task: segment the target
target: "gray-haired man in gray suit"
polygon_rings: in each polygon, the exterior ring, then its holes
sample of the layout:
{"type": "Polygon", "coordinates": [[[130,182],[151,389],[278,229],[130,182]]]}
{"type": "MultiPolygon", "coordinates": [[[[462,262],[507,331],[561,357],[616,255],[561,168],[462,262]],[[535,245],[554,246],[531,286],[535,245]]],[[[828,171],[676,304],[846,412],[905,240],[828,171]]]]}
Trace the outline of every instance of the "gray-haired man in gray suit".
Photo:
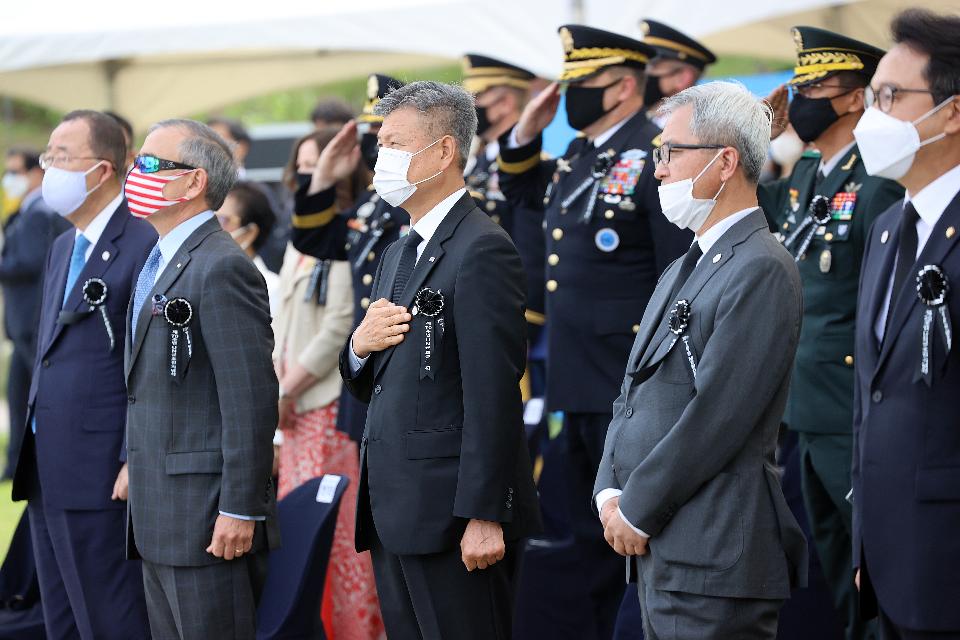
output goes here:
{"type": "Polygon", "coordinates": [[[786,505],[774,464],[774,452],[800,329],[802,287],[794,261],[771,234],[755,193],[770,138],[771,110],[739,84],[716,82],[690,88],[667,100],[664,110],[669,115],[655,159],[663,214],[676,225],[693,230],[697,237],[687,254],[665,270],[645,312],[627,366],[621,393],[616,402],[594,491],[606,539],[619,554],[627,556],[629,573],[637,576],[646,640],[775,638],[779,608],[792,586],[805,580],[806,548],[802,533],[786,505]]]}
{"type": "Polygon", "coordinates": [[[170,120],[155,125],[147,137],[124,186],[131,214],[147,218],[161,236],[139,274],[127,319],[131,326],[126,347],[128,398],[127,441],[129,477],[128,555],[141,557],[150,625],[154,638],[210,639],[214,638],[251,639],[255,636],[255,609],[264,578],[267,552],[279,543],[274,492],[271,479],[272,438],[277,422],[278,385],[271,360],[273,342],[266,286],[257,269],[219,224],[211,210],[219,209],[237,173],[228,145],[206,125],[186,120],[170,120]]]}

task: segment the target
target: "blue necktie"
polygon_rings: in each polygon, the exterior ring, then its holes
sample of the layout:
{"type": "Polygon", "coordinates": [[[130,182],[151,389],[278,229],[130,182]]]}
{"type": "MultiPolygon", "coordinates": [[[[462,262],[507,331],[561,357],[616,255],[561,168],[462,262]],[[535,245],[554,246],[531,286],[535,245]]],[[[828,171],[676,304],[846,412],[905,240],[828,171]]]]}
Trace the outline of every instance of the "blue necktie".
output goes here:
{"type": "Polygon", "coordinates": [[[137,282],[133,300],[131,323],[131,345],[136,334],[136,328],[141,309],[147,297],[154,286],[161,259],[161,254],[158,245],[153,248],[146,261],[139,275],[137,282]]]}
{"type": "Polygon", "coordinates": [[[75,242],[71,256],[64,294],[62,308],[66,307],[67,300],[86,262],[86,251],[92,244],[82,233],[75,238],[75,242]]]}
{"type": "MultiPolygon", "coordinates": [[[[86,259],[86,251],[92,244],[82,233],[76,237],[70,261],[63,298],[62,308],[66,307],[67,300],[72,289],[85,265],[86,259]]],[[[36,418],[34,414],[31,424],[32,433],[36,434],[37,428],[36,418]]]]}

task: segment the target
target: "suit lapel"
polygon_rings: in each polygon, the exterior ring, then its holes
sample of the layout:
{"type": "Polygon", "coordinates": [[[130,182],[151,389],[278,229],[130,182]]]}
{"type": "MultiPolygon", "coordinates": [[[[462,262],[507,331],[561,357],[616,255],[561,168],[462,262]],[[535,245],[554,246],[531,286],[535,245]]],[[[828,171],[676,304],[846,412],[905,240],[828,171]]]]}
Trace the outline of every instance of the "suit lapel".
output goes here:
{"type": "MultiPolygon", "coordinates": [[[[221,228],[215,217],[204,223],[187,238],[169,262],[165,266],[155,285],[148,295],[139,311],[136,334],[132,339],[127,360],[127,377],[133,368],[142,346],[150,323],[153,318],[152,309],[152,301],[155,295],[166,293],[184,271],[190,260],[190,253],[200,245],[204,239],[221,228]]],[[[127,314],[129,321],[134,310],[130,309],[127,314]]]]}
{"type": "MultiPolygon", "coordinates": [[[[875,364],[881,350],[874,329],[884,301],[894,267],[899,241],[899,226],[895,225],[890,228],[879,229],[881,240],[885,232],[887,236],[887,242],[882,242],[871,249],[871,264],[864,264],[863,284],[861,296],[864,296],[864,307],[865,315],[861,316],[868,329],[869,336],[868,343],[871,347],[869,356],[875,364]]],[[[903,200],[895,205],[901,211],[903,206],[903,200]]]]}
{"type": "MultiPolygon", "coordinates": [[[[464,217],[477,206],[470,195],[466,193],[456,202],[450,211],[445,217],[424,249],[397,304],[403,307],[410,308],[417,293],[433,269],[441,260],[444,253],[442,244],[448,240],[464,217]]],[[[381,353],[376,362],[375,378],[381,372],[395,351],[396,347],[391,347],[381,353]]],[[[392,284],[395,278],[401,252],[397,251],[398,258],[392,266],[393,278],[384,281],[392,284]]]]}
{"type": "Polygon", "coordinates": [[[635,361],[628,363],[628,373],[632,373],[639,369],[639,364],[656,331],[660,326],[660,321],[666,312],[666,307],[669,301],[668,296],[673,287],[682,260],[682,256],[673,262],[664,273],[649,302],[643,316],[637,336],[637,341],[642,346],[635,355],[635,361]]]}
{"type": "Polygon", "coordinates": [[[58,305],[55,310],[50,310],[48,314],[49,322],[42,328],[48,339],[41,343],[40,347],[45,355],[63,328],[56,323],[62,304],[73,246],[70,242],[69,249],[53,263],[53,267],[46,281],[47,288],[54,287],[43,299],[56,301],[58,305]]]}
{"type": "MultiPolygon", "coordinates": [[[[664,311],[669,311],[677,300],[688,300],[692,309],[696,309],[694,302],[709,280],[733,258],[735,246],[743,242],[758,230],[769,228],[762,211],[758,208],[734,225],[705,253],[696,267],[676,295],[676,299],[666,301],[664,311]]],[[[667,355],[674,342],[674,337],[671,333],[662,312],[653,337],[640,361],[640,369],[657,362],[667,355]]]]}
{"type": "Polygon", "coordinates": [[[915,278],[920,266],[930,264],[941,264],[956,244],[957,236],[955,232],[948,237],[946,232],[947,228],[957,229],[960,225],[960,194],[958,194],[948,206],[934,227],[929,238],[918,259],[914,264],[896,300],[891,299],[888,314],[892,314],[889,319],[877,365],[877,372],[882,367],[891,350],[895,341],[918,302],[918,298],[915,285],[915,278]]]}

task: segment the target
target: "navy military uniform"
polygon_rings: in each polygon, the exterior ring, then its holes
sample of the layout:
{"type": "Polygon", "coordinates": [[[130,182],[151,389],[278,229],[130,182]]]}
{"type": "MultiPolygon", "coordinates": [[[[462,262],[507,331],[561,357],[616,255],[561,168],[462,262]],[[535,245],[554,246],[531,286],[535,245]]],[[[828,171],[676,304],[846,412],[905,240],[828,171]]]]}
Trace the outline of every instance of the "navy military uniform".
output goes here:
{"type": "MultiPolygon", "coordinates": [[[[500,172],[497,160],[499,145],[495,142],[480,145],[467,167],[466,183],[474,197],[482,201],[482,208],[507,231],[521,256],[527,283],[527,304],[526,315],[530,353],[528,368],[530,388],[524,388],[525,396],[542,397],[544,391],[545,361],[534,355],[545,325],[544,298],[545,247],[543,229],[543,208],[518,205],[507,200],[500,189],[500,172]]],[[[526,70],[491,57],[471,53],[465,55],[463,62],[464,74],[463,87],[477,96],[491,88],[507,86],[526,92],[536,75],[526,70]]]]}
{"type": "MultiPolygon", "coordinates": [[[[626,361],[645,308],[662,270],[690,247],[693,235],[669,223],[661,214],[652,157],[660,132],[639,109],[598,145],[583,137],[575,139],[561,159],[542,160],[540,136],[524,146],[509,148],[509,133],[500,139],[500,184],[508,199],[518,205],[545,211],[546,253],[546,315],[549,320],[546,409],[564,412],[563,432],[569,460],[570,515],[593,608],[599,635],[610,637],[624,587],[622,560],[606,545],[599,520],[590,508],[594,481],[626,361]]],[[[561,82],[582,81],[614,65],[643,70],[654,49],[633,39],[588,27],[572,25],[559,29],[566,57],[561,82]]]]}
{"type": "MultiPolygon", "coordinates": [[[[382,252],[409,228],[409,214],[402,209],[390,206],[379,197],[371,186],[360,196],[353,207],[345,211],[337,211],[335,186],[308,196],[309,183],[298,189],[295,195],[292,235],[292,242],[297,250],[320,260],[314,275],[316,281],[314,289],[321,294],[324,263],[330,260],[346,260],[351,264],[355,302],[354,330],[362,320],[370,303],[371,289],[375,274],[382,252]]],[[[357,442],[361,439],[366,418],[367,406],[345,391],[341,394],[337,427],[357,442]]],[[[372,74],[368,83],[368,97],[361,115],[357,117],[358,125],[381,123],[383,118],[373,115],[373,108],[388,91],[404,84],[393,78],[379,74],[372,74]]]]}
{"type": "MultiPolygon", "coordinates": [[[[804,315],[784,423],[799,434],[801,484],[813,540],[836,608],[847,629],[847,638],[867,637],[868,632],[860,622],[851,570],[851,506],[846,499],[851,483],[854,364],[854,337],[860,268],[870,227],[880,214],[903,197],[903,188],[893,181],[869,176],[855,144],[842,151],[825,176],[821,171],[822,163],[831,161],[815,150],[805,152],[788,177],[760,186],[758,197],[786,248],[796,257],[803,284],[804,315]]],[[[884,52],[872,46],[820,29],[800,26],[793,31],[799,60],[791,84],[796,87],[825,80],[836,70],[857,72],[869,80],[884,52]]]]}

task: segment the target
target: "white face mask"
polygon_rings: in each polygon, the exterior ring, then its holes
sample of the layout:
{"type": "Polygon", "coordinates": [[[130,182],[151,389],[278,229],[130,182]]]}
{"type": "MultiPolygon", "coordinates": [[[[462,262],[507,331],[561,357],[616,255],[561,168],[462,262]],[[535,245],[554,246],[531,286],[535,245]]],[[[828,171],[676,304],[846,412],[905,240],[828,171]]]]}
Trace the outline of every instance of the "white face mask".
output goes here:
{"type": "Polygon", "coordinates": [[[0,184],[5,195],[12,200],[18,200],[25,196],[29,187],[29,181],[26,175],[21,174],[5,173],[0,184]]]}
{"type": "Polygon", "coordinates": [[[44,202],[60,215],[66,217],[78,209],[85,201],[88,196],[99,188],[99,184],[88,192],[86,185],[86,176],[104,163],[100,161],[87,171],[69,171],[53,167],[46,170],[42,181],[42,194],[44,202]]]}
{"type": "Polygon", "coordinates": [[[914,121],[904,121],[883,112],[875,107],[868,108],[853,131],[867,171],[869,175],[895,180],[899,180],[909,171],[920,148],[944,138],[946,134],[941,133],[921,142],[916,125],[934,114],[952,101],[953,95],[914,121]]]}
{"type": "Polygon", "coordinates": [[[380,147],[374,171],[373,184],[378,195],[391,206],[398,207],[412,196],[418,185],[440,175],[441,171],[429,177],[411,184],[406,177],[413,157],[438,143],[443,138],[440,138],[415,153],[386,147],[380,147]]]}
{"type": "Polygon", "coordinates": [[[231,238],[238,242],[238,243],[245,252],[253,242],[253,240],[242,243],[238,240],[251,231],[257,226],[252,223],[250,223],[230,232],[231,238]]]}
{"type": "Polygon", "coordinates": [[[786,131],[770,142],[770,154],[773,161],[782,167],[787,166],[791,166],[799,160],[803,153],[806,146],[804,142],[792,131],[786,131]]]}
{"type": "Polygon", "coordinates": [[[682,229],[690,229],[696,233],[703,225],[716,205],[716,201],[725,186],[724,182],[713,199],[698,199],[693,197],[693,188],[695,183],[723,153],[722,149],[716,155],[694,179],[689,178],[668,184],[663,184],[658,187],[659,197],[663,214],[669,221],[682,229]]]}

